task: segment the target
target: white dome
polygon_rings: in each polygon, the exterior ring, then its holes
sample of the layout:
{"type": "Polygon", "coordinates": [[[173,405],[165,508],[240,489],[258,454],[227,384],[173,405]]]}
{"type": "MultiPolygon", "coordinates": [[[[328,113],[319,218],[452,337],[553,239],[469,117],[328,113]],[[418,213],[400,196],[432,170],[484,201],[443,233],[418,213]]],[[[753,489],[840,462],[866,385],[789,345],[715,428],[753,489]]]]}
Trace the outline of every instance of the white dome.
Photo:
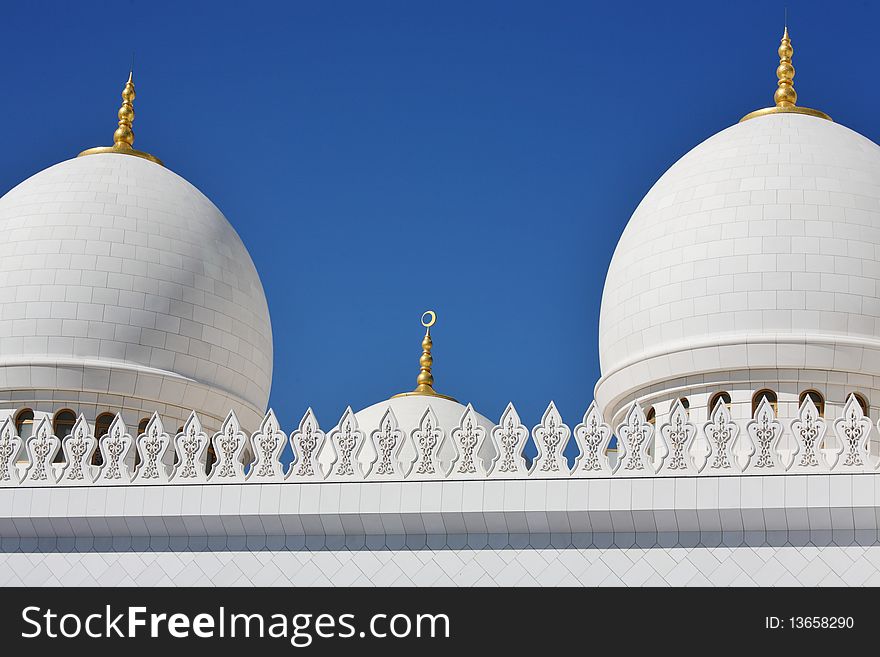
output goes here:
{"type": "Polygon", "coordinates": [[[192,408],[203,415],[207,426],[234,408],[244,422],[255,422],[266,409],[272,374],[272,337],[267,305],[257,271],[241,240],[219,210],[196,188],[168,169],[139,157],[116,154],[98,154],[67,160],[30,177],[0,199],[0,396],[19,405],[50,400],[75,404],[116,405],[104,410],[156,410],[176,420],[192,408]]]}
{"type": "MultiPolygon", "coordinates": [[[[423,419],[430,409],[436,419],[436,426],[444,431],[444,439],[438,447],[437,456],[445,468],[457,456],[451,438],[452,431],[460,426],[468,407],[457,401],[436,396],[422,395],[410,395],[401,397],[394,397],[372,405],[354,414],[359,427],[369,439],[372,432],[380,428],[383,416],[390,409],[397,421],[399,427],[406,435],[411,437],[414,431],[419,428],[423,419]]],[[[485,467],[493,461],[498,454],[489,438],[495,423],[474,410],[474,418],[477,425],[485,429],[487,438],[477,452],[485,467]]],[[[360,458],[367,461],[375,457],[372,447],[368,446],[360,458]]]]}
{"type": "Polygon", "coordinates": [[[718,133],[687,153],[660,178],[639,205],[622,234],[609,268],[602,300],[599,331],[601,376],[595,395],[607,417],[617,416],[627,402],[666,388],[684,390],[706,372],[800,369],[827,371],[880,376],[880,146],[844,126],[811,116],[783,113],[750,119],[718,133]]]}
{"type": "MultiPolygon", "coordinates": [[[[438,425],[448,432],[459,426],[467,407],[459,402],[443,398],[423,395],[412,395],[403,397],[396,397],[372,405],[356,413],[355,417],[360,428],[368,432],[380,427],[380,422],[385,412],[390,408],[396,417],[399,427],[409,434],[418,427],[429,406],[437,417],[438,425]]],[[[475,412],[476,422],[490,433],[494,425],[492,421],[475,412]]]]}

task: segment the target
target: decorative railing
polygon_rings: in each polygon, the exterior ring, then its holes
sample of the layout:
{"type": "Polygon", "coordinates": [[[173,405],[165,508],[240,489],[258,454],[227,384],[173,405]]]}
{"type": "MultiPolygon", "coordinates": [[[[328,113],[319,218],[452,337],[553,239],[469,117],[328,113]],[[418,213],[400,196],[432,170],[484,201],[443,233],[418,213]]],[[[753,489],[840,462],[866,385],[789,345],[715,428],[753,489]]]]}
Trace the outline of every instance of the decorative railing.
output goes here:
{"type": "Polygon", "coordinates": [[[389,406],[377,427],[360,427],[352,409],[348,407],[336,427],[325,434],[310,408],[290,436],[282,431],[271,409],[253,434],[244,433],[234,412],[230,412],[219,431],[209,437],[194,412],[177,435],[169,435],[155,413],[142,434],[132,437],[119,414],[101,439],[96,439],[82,414],[63,441],[53,434],[48,418],[39,421],[28,438],[22,440],[9,417],[0,426],[0,486],[95,486],[206,483],[247,483],[571,478],[874,472],[880,465],[880,458],[869,454],[868,442],[874,427],[854,396],[849,397],[838,420],[826,421],[810,398],[805,399],[794,419],[783,423],[765,398],[748,422],[736,422],[723,402],[715,406],[707,423],[695,424],[680,401],[675,404],[666,422],[655,428],[635,402],[615,433],[605,421],[594,402],[574,429],[566,425],[552,402],[530,433],[510,403],[497,424],[488,431],[469,404],[455,427],[442,427],[429,406],[414,431],[403,431],[389,406]],[[570,460],[565,451],[573,439],[579,453],[570,460]],[[290,464],[280,462],[287,446],[293,454],[290,464]]]}

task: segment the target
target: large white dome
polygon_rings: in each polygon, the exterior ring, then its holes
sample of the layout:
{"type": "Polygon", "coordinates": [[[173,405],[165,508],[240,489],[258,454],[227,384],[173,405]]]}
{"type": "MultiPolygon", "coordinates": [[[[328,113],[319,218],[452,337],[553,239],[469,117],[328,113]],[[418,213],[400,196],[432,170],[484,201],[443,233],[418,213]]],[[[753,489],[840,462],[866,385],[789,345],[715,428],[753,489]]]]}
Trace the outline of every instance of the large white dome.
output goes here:
{"type": "Polygon", "coordinates": [[[781,386],[780,381],[863,387],[880,388],[874,379],[880,372],[880,147],[854,131],[825,119],[791,113],[777,113],[750,119],[720,132],[687,153],[660,178],[637,208],[621,236],[608,271],[602,301],[599,331],[602,376],[595,394],[607,417],[617,417],[627,402],[674,390],[686,394],[689,388],[717,379],[719,385],[750,379],[781,386]]]}
{"type": "Polygon", "coordinates": [[[119,154],[94,154],[65,161],[33,175],[0,199],[0,395],[17,404],[70,403],[78,411],[84,404],[137,413],[157,411],[175,421],[194,408],[209,426],[234,408],[244,422],[253,423],[266,409],[272,375],[272,336],[266,300],[254,264],[236,232],[215,205],[187,181],[166,168],[142,158],[119,154]]]}

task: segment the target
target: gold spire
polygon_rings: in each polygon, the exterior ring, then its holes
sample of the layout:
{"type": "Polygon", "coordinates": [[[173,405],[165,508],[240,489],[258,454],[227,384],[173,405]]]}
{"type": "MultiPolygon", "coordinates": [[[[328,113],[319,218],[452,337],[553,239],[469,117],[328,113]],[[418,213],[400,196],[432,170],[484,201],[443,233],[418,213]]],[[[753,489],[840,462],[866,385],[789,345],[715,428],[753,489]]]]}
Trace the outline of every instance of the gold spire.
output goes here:
{"type": "Polygon", "coordinates": [[[430,333],[430,328],[436,323],[436,314],[433,310],[429,310],[422,314],[421,323],[426,329],[425,335],[422,341],[422,354],[420,358],[420,370],[417,380],[417,387],[412,391],[395,395],[391,398],[422,395],[431,396],[456,401],[451,397],[437,393],[433,388],[434,380],[432,372],[433,357],[432,356],[432,339],[430,333]]]}
{"type": "Polygon", "coordinates": [[[798,113],[825,119],[832,120],[828,115],[820,111],[796,105],[797,95],[793,85],[793,79],[795,75],[795,70],[792,64],[793,51],[786,24],[778,51],[780,62],[776,72],[778,80],[778,86],[774,96],[775,106],[754,111],[743,117],[740,122],[753,118],[770,114],[781,113],[798,113]]]}
{"type": "Polygon", "coordinates": [[[133,149],[134,136],[132,125],[135,117],[133,102],[136,96],[133,80],[133,71],[131,71],[122,93],[123,102],[118,111],[118,126],[113,136],[114,142],[113,146],[92,148],[81,152],[79,156],[103,153],[114,153],[130,155],[149,160],[160,165],[164,164],[159,159],[150,154],[133,149]]]}

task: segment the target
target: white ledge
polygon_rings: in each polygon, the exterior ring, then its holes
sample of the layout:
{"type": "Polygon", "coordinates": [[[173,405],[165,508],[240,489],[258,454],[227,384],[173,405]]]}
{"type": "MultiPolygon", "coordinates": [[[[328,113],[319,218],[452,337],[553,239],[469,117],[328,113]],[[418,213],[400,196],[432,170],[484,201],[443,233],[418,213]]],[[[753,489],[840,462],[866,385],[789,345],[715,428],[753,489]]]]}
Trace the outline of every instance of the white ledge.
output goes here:
{"type": "Polygon", "coordinates": [[[880,512],[880,475],[859,473],[846,475],[785,475],[745,477],[653,478],[570,480],[538,480],[363,482],[308,484],[249,484],[23,488],[0,489],[0,538],[226,536],[338,536],[443,534],[664,533],[669,532],[878,531],[880,512]]]}

